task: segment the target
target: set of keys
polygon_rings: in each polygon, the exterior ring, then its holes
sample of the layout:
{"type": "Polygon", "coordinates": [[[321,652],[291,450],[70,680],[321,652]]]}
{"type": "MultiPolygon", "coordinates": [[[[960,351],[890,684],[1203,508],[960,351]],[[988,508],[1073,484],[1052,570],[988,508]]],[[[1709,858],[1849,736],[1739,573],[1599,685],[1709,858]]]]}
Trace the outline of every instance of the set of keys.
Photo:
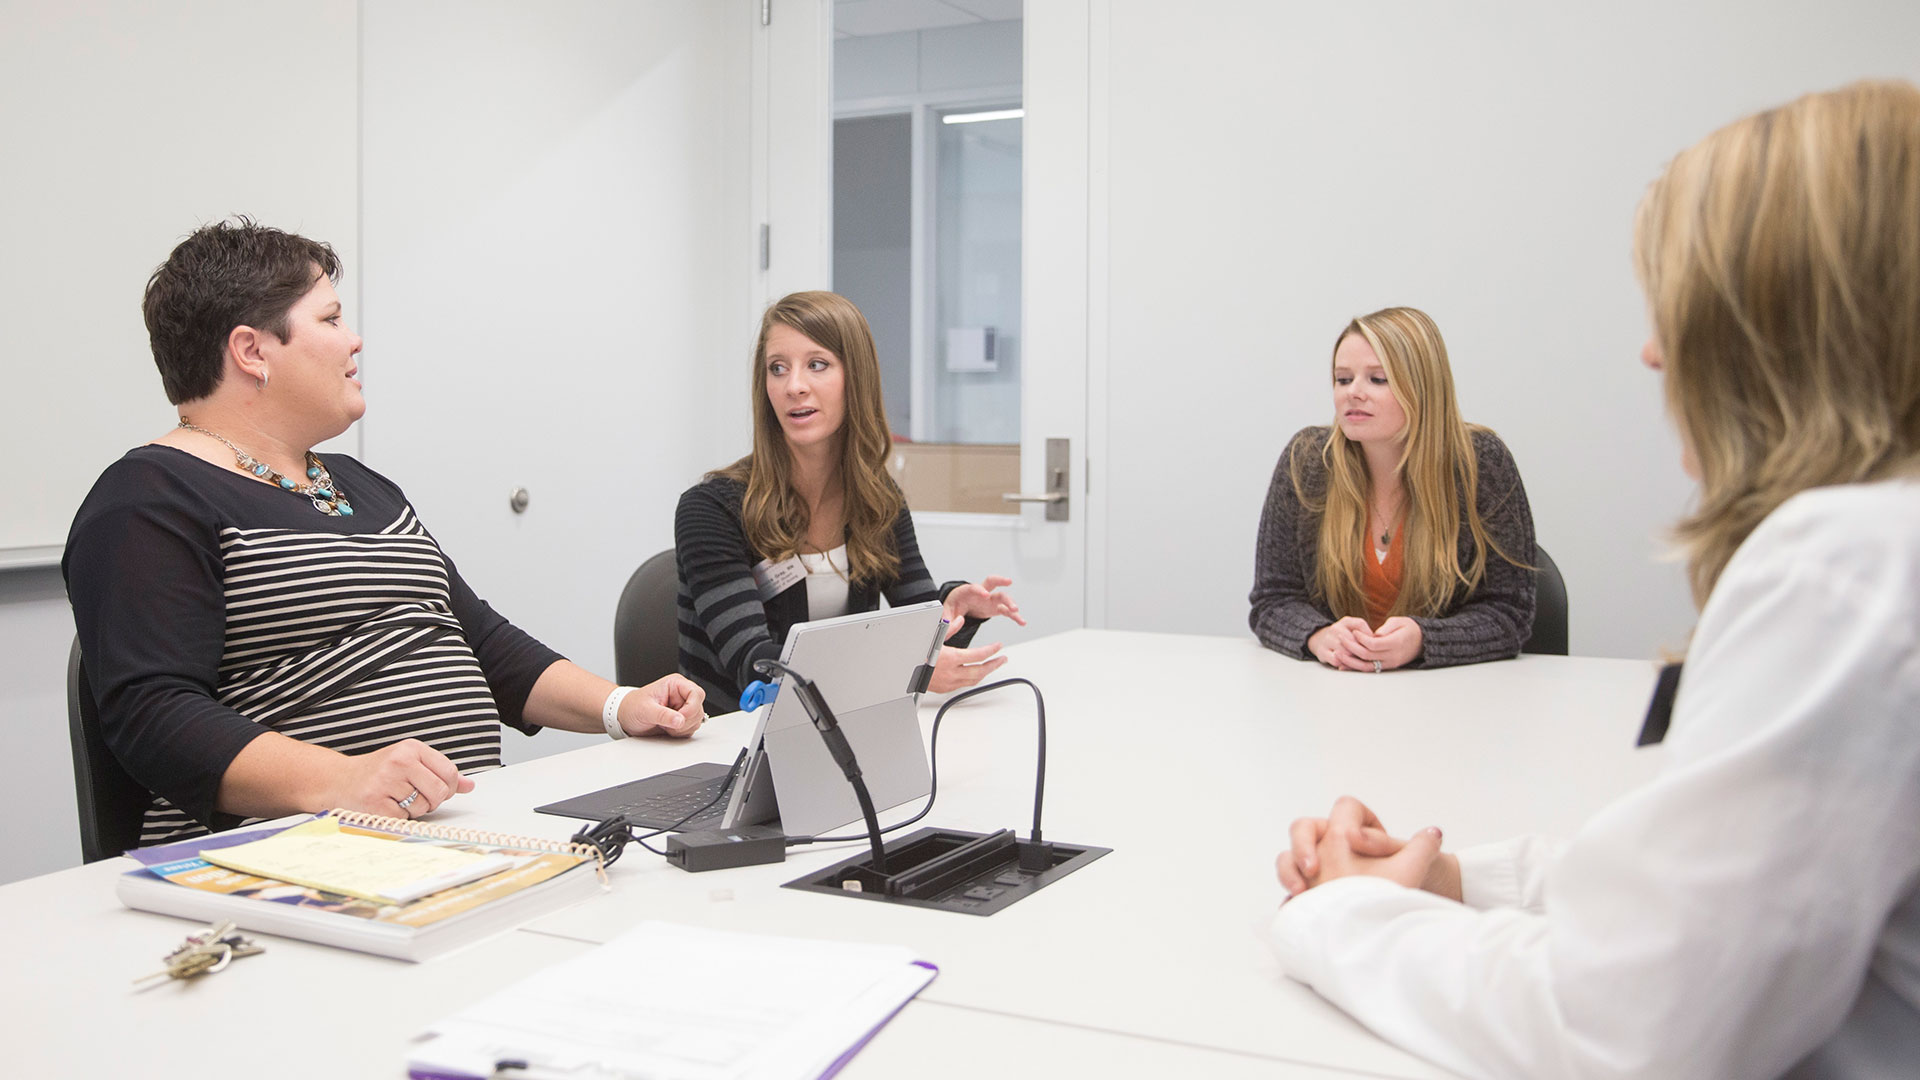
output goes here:
{"type": "Polygon", "coordinates": [[[223,970],[233,959],[257,954],[263,951],[263,947],[238,933],[235,922],[227,921],[215,924],[203,931],[188,936],[183,943],[166,956],[164,970],[134,980],[135,984],[158,985],[157,980],[164,979],[180,980],[223,970]]]}

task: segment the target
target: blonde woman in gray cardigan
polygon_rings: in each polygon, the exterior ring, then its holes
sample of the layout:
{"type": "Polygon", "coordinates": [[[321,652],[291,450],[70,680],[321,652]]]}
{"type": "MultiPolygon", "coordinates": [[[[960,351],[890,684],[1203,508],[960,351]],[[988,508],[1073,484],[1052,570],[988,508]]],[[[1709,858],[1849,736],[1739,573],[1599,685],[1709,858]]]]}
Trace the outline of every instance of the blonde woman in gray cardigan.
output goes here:
{"type": "Polygon", "coordinates": [[[1388,1039],[1460,1076],[1540,1079],[1605,1077],[1872,1078],[1914,1075],[1920,1058],[1920,449],[1920,88],[1896,82],[1857,84],[1738,121],[1677,156],[1641,201],[1633,245],[1653,329],[1641,358],[1661,376],[1699,499],[1676,529],[1699,610],[1657,775],[1603,808],[1565,842],[1530,836],[1443,852],[1437,827],[1395,840],[1363,802],[1343,797],[1326,817],[1295,820],[1276,870],[1290,894],[1271,927],[1282,968],[1388,1039]]]}
{"type": "Polygon", "coordinates": [[[1408,666],[1444,666],[1513,657],[1528,638],[1534,617],[1533,522],[1519,471],[1505,445],[1489,430],[1461,421],[1444,341],[1429,315],[1400,306],[1356,318],[1337,337],[1330,369],[1336,423],[1295,434],[1275,470],[1259,530],[1249,624],[1264,645],[1296,658],[1312,658],[1337,669],[1375,673],[1408,666]]]}

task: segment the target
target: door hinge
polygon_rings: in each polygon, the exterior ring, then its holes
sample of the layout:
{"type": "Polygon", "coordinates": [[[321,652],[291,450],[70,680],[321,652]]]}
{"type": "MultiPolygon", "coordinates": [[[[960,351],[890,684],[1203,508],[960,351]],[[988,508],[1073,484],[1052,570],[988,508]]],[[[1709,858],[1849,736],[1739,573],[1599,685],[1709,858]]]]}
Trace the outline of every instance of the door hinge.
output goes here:
{"type": "Polygon", "coordinates": [[[770,26],[772,0],[761,0],[760,11],[760,21],[762,26],[770,26]]]}
{"type": "Polygon", "coordinates": [[[759,234],[759,266],[762,271],[770,270],[770,224],[761,224],[759,234]]]}

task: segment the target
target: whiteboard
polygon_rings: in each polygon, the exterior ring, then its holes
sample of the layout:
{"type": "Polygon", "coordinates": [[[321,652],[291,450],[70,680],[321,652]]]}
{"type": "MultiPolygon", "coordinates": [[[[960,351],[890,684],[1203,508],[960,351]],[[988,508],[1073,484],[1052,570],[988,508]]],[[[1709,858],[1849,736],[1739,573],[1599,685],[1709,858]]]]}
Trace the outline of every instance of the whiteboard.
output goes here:
{"type": "MultiPolygon", "coordinates": [[[[0,568],[56,561],[75,511],[101,470],[127,450],[162,433],[175,421],[149,350],[139,307],[146,280],[180,238],[202,223],[238,213],[333,244],[350,275],[358,262],[357,12],[354,0],[310,0],[296,5],[180,0],[158,5],[130,0],[96,0],[82,5],[0,0],[0,151],[7,165],[0,172],[0,326],[4,326],[6,417],[0,439],[0,568]]],[[[351,322],[358,290],[351,275],[341,284],[351,322]]]]}

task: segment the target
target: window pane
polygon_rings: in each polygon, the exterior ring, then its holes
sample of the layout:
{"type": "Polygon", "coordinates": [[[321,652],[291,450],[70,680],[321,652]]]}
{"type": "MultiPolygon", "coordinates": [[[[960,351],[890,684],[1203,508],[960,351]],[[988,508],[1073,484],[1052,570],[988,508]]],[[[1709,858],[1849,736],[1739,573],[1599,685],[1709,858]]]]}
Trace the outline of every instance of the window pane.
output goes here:
{"type": "Polygon", "coordinates": [[[937,129],[935,171],[934,394],[934,440],[966,444],[1017,444],[1020,437],[1021,258],[1021,120],[1016,116],[985,120],[971,118],[1002,109],[971,108],[942,111],[937,129]]]}
{"type": "Polygon", "coordinates": [[[912,127],[909,113],[837,120],[834,127],[833,289],[850,299],[866,317],[873,333],[881,371],[887,418],[894,433],[910,433],[911,369],[911,161],[912,127]]]}
{"type": "Polygon", "coordinates": [[[991,0],[986,9],[967,14],[948,6],[835,4],[833,288],[858,305],[872,326],[882,374],[884,405],[897,444],[891,467],[914,509],[1017,515],[1020,507],[999,497],[1018,488],[1021,417],[1021,92],[1023,33],[1021,0],[991,0]]]}

